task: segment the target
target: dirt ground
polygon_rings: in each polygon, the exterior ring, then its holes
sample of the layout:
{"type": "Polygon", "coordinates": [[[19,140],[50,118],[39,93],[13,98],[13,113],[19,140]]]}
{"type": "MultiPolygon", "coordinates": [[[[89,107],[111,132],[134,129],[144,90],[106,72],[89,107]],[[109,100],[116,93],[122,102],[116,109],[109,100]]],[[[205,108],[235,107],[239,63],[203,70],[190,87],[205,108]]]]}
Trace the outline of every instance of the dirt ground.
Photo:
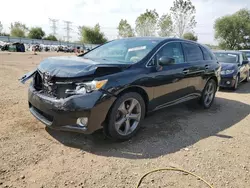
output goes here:
{"type": "MultiPolygon", "coordinates": [[[[135,187],[140,177],[149,170],[173,166],[188,170],[200,176],[212,184],[216,188],[245,188],[250,187],[250,83],[241,84],[240,89],[236,92],[224,90],[217,93],[214,105],[208,110],[203,110],[193,102],[155,112],[146,118],[139,133],[129,141],[121,143],[114,143],[104,139],[101,132],[88,136],[75,133],[53,131],[48,129],[31,115],[28,109],[27,98],[27,92],[28,84],[22,85],[17,81],[23,74],[34,69],[44,57],[66,54],[60,53],[41,53],[37,55],[30,53],[0,53],[0,165],[0,187],[27,187],[50,188],[54,187],[115,188],[126,188],[135,187]]],[[[198,179],[186,174],[177,172],[157,172],[146,177],[143,181],[141,187],[146,188],[180,187],[203,188],[208,187],[198,179]]]]}

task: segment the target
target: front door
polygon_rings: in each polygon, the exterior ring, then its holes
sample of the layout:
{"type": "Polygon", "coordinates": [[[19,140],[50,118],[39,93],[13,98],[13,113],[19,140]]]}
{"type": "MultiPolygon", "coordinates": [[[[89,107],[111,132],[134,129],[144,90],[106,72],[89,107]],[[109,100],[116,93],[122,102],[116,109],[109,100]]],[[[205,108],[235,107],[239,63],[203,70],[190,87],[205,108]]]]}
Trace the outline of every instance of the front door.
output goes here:
{"type": "Polygon", "coordinates": [[[189,64],[185,62],[183,50],[180,42],[171,42],[165,44],[156,54],[153,58],[151,64],[157,65],[154,71],[152,68],[152,74],[154,86],[154,99],[152,103],[156,109],[166,106],[169,104],[177,102],[183,99],[183,97],[187,96],[190,92],[187,87],[188,85],[188,80],[186,80],[186,76],[189,70],[189,64]],[[158,61],[161,56],[166,56],[174,60],[173,64],[171,64],[164,66],[160,66],[158,61]]]}

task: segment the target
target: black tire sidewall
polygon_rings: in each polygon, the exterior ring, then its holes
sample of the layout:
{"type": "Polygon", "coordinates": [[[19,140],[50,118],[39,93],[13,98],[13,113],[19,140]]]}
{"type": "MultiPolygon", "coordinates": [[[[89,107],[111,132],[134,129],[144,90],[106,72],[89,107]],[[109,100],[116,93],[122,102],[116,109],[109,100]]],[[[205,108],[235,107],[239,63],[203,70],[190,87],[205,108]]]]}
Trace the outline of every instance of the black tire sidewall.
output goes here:
{"type": "Polygon", "coordinates": [[[237,75],[237,80],[236,80],[237,82],[236,81],[233,88],[233,90],[237,90],[239,85],[239,75],[237,75]],[[236,84],[237,83],[237,85],[236,84]],[[236,87],[237,86],[237,87],[236,87]]]}
{"type": "Polygon", "coordinates": [[[217,86],[217,85],[214,79],[210,79],[206,84],[202,93],[201,100],[200,101],[202,106],[206,109],[210,108],[213,103],[215,97],[217,86]],[[213,98],[209,105],[206,105],[205,102],[205,91],[207,87],[208,84],[210,83],[213,82],[214,88],[215,88],[213,98]]]}
{"type": "Polygon", "coordinates": [[[142,121],[144,119],[145,113],[145,103],[141,95],[135,92],[130,92],[122,95],[117,99],[112,107],[110,112],[108,116],[108,121],[106,129],[106,134],[108,134],[109,138],[116,140],[124,141],[129,139],[135,135],[139,129],[142,121]],[[122,102],[129,98],[133,98],[137,100],[140,104],[141,106],[141,118],[139,123],[137,127],[133,132],[128,135],[124,136],[119,134],[116,130],[114,124],[115,126],[115,119],[117,111],[122,102]]]}

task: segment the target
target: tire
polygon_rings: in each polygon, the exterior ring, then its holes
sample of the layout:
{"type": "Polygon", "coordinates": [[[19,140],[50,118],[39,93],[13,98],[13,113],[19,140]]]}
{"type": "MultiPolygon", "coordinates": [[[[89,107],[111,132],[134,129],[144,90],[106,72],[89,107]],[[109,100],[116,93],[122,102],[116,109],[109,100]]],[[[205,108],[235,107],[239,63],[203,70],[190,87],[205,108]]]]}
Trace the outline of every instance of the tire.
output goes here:
{"type": "Polygon", "coordinates": [[[216,91],[217,89],[217,85],[214,79],[210,79],[206,84],[203,90],[202,95],[200,99],[200,103],[203,108],[208,109],[210,108],[214,100],[216,91]]]}
{"type": "Polygon", "coordinates": [[[138,131],[141,123],[144,118],[145,114],[145,103],[141,95],[135,92],[130,92],[124,94],[117,99],[111,109],[108,115],[107,123],[104,128],[104,133],[108,138],[119,141],[124,141],[129,139],[135,135],[138,131]],[[133,104],[131,107],[132,101],[134,105],[133,104]],[[133,105],[134,107],[132,110],[133,105]]]}
{"type": "Polygon", "coordinates": [[[240,77],[239,79],[239,74],[236,78],[234,86],[232,88],[235,92],[238,88],[239,82],[240,77]]]}

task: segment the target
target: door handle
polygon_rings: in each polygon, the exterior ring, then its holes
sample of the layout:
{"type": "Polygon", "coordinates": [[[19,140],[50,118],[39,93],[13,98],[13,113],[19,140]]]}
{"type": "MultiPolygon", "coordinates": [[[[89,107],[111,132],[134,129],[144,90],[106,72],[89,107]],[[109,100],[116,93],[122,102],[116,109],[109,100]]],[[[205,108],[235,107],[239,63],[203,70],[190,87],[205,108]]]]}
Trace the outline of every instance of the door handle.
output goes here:
{"type": "Polygon", "coordinates": [[[189,73],[189,70],[188,69],[184,69],[183,72],[185,74],[189,73]]]}
{"type": "Polygon", "coordinates": [[[209,69],[209,65],[205,65],[205,69],[209,69]]]}

